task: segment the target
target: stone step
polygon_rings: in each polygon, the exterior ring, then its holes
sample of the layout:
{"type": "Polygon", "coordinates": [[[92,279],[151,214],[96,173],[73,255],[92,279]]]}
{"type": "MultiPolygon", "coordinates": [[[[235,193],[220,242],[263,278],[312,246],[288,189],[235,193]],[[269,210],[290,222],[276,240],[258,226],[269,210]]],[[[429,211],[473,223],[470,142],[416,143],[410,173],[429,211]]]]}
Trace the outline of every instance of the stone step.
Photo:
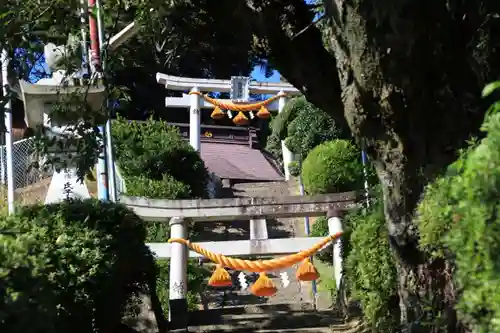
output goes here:
{"type": "Polygon", "coordinates": [[[234,332],[238,333],[249,332],[259,332],[263,333],[280,332],[314,332],[318,333],[327,332],[332,332],[331,326],[342,324],[342,321],[335,316],[331,311],[315,311],[310,303],[292,303],[290,304],[272,304],[245,306],[224,307],[226,308],[192,312],[189,316],[189,332],[234,332]]]}

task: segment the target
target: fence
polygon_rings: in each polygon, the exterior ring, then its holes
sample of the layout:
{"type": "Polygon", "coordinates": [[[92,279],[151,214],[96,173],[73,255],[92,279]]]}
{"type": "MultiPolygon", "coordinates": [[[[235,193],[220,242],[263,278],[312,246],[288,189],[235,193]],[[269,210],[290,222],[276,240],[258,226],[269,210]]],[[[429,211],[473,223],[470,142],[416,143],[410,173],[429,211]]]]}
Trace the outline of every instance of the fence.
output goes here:
{"type": "MultiPolygon", "coordinates": [[[[13,162],[15,199],[20,204],[29,203],[43,202],[49,184],[39,184],[51,176],[50,170],[45,172],[40,169],[33,167],[35,162],[40,162],[38,155],[35,151],[35,138],[28,138],[17,141],[13,143],[13,162]]],[[[0,145],[0,183],[2,188],[0,200],[6,202],[7,172],[6,149],[5,145],[0,145]]]]}

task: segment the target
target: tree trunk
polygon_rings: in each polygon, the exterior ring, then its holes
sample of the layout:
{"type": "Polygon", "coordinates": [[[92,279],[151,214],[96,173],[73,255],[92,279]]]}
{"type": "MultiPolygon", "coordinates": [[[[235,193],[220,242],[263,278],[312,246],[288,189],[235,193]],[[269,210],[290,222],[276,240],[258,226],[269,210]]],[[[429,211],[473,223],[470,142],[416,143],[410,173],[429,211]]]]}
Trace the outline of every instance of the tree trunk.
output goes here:
{"type": "MultiPolygon", "coordinates": [[[[314,27],[305,28],[311,20],[303,0],[271,1],[261,8],[253,8],[261,36],[266,37],[270,48],[268,57],[287,80],[303,91],[309,100],[331,114],[340,125],[345,121],[360,146],[364,148],[376,168],[383,187],[386,219],[392,246],[398,263],[401,321],[408,331],[427,331],[417,326],[423,314],[417,301],[424,293],[421,272],[435,273],[418,248],[418,237],[413,218],[414,211],[426,184],[456,158],[456,152],[472,134],[477,134],[487,106],[479,101],[481,88],[494,78],[492,74],[500,69],[500,53],[493,36],[500,31],[499,20],[493,19],[500,6],[498,0],[455,1],[435,0],[324,0],[328,21],[327,28],[330,54],[324,49],[319,30],[314,27]]],[[[457,328],[455,315],[449,315],[446,332],[457,328]]]]}

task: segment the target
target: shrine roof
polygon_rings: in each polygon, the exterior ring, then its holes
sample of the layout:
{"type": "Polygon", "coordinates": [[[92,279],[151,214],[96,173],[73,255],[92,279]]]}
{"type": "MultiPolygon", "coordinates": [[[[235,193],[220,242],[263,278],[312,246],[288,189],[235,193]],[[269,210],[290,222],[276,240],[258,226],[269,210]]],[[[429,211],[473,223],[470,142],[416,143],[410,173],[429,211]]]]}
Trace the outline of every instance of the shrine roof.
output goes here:
{"type": "Polygon", "coordinates": [[[215,143],[201,142],[201,155],[208,170],[220,178],[227,179],[249,180],[258,181],[277,181],[285,179],[281,173],[264,154],[261,150],[252,148],[247,145],[243,145],[222,143],[215,143]]]}

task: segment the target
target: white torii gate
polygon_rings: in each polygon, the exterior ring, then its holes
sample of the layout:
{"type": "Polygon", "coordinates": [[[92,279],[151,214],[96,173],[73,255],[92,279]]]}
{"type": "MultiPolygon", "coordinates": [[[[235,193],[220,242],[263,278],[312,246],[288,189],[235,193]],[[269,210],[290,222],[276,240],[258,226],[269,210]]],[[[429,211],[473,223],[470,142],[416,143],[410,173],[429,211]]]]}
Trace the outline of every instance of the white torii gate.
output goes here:
{"type": "MultiPolygon", "coordinates": [[[[299,90],[287,83],[273,83],[250,81],[249,77],[237,76],[231,77],[231,80],[210,79],[190,78],[180,77],[157,73],[156,78],[158,83],[164,85],[167,90],[198,92],[230,92],[231,96],[231,100],[220,100],[226,102],[241,103],[245,103],[249,101],[250,93],[272,95],[283,95],[277,100],[266,105],[268,110],[282,112],[287,100],[287,96],[295,96],[300,94],[299,90]]],[[[214,108],[214,105],[206,101],[198,95],[194,94],[183,94],[183,97],[166,97],[166,107],[185,107],[190,109],[190,131],[189,129],[190,144],[196,151],[200,151],[200,108],[214,108]]],[[[285,175],[285,179],[289,181],[290,173],[287,166],[294,160],[294,156],[282,141],[281,143],[285,175]]]]}

